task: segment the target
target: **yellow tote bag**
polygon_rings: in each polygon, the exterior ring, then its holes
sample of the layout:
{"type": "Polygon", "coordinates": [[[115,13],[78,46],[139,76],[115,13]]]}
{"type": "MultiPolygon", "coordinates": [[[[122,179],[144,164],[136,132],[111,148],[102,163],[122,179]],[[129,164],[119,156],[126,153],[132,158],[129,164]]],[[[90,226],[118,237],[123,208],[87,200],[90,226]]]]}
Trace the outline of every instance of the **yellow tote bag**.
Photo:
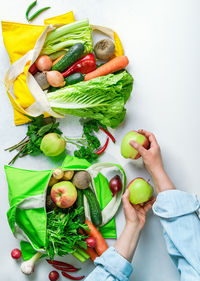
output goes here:
{"type": "MultiPolygon", "coordinates": [[[[41,114],[50,115],[59,118],[63,118],[63,116],[54,112],[50,107],[45,94],[39,86],[34,78],[28,71],[29,68],[35,61],[39,55],[43,46],[47,33],[52,29],[52,25],[59,25],[68,24],[74,22],[75,20],[73,12],[71,12],[44,20],[44,24],[48,26],[33,25],[9,22],[2,22],[2,31],[5,48],[6,48],[10,59],[11,65],[6,73],[4,82],[6,86],[6,90],[14,110],[14,119],[15,125],[20,125],[28,122],[31,120],[26,116],[37,116],[41,114]]],[[[110,28],[100,26],[92,25],[92,29],[102,32],[113,39],[115,43],[115,56],[123,55],[123,48],[120,40],[117,34],[110,28]]]]}

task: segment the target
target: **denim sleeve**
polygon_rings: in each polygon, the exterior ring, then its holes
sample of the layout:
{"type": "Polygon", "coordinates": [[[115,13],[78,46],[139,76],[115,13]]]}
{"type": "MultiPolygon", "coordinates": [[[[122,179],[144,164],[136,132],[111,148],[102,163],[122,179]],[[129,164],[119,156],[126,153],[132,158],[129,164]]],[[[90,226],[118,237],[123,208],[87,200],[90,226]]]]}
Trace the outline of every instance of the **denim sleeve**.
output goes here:
{"type": "Polygon", "coordinates": [[[170,190],[159,193],[156,201],[153,206],[153,210],[156,215],[160,217],[168,252],[176,266],[181,276],[181,281],[195,281],[200,280],[200,221],[197,213],[200,207],[200,204],[196,196],[182,191],[174,190],[170,190]]]}
{"type": "Polygon", "coordinates": [[[114,247],[110,247],[108,250],[103,253],[100,257],[96,258],[94,264],[95,262],[96,267],[91,273],[85,280],[86,281],[128,281],[132,272],[133,271],[132,266],[128,261],[119,254],[117,252],[114,247]]]}

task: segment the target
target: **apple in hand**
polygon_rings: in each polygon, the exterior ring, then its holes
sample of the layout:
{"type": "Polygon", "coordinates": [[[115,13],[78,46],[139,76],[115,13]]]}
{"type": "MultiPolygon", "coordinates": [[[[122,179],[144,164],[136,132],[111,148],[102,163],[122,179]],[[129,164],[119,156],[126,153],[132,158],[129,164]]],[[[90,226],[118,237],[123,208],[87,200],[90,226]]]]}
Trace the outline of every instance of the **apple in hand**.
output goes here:
{"type": "Polygon", "coordinates": [[[143,146],[143,147],[147,149],[149,146],[149,142],[147,138],[143,135],[139,133],[136,131],[131,131],[125,135],[122,141],[121,146],[121,155],[125,158],[137,159],[141,157],[141,156],[136,149],[133,148],[130,144],[130,142],[131,140],[136,142],[143,146]]]}
{"type": "Polygon", "coordinates": [[[142,178],[140,178],[138,177],[131,181],[128,186],[130,194],[129,197],[129,201],[133,204],[139,204],[143,203],[147,201],[152,197],[153,193],[153,189],[151,185],[146,181],[142,178]]]}
{"type": "Polygon", "coordinates": [[[61,182],[54,184],[51,190],[51,198],[54,203],[60,208],[68,208],[72,206],[75,202],[77,198],[77,191],[74,185],[69,181],[61,181],[61,182]]]}

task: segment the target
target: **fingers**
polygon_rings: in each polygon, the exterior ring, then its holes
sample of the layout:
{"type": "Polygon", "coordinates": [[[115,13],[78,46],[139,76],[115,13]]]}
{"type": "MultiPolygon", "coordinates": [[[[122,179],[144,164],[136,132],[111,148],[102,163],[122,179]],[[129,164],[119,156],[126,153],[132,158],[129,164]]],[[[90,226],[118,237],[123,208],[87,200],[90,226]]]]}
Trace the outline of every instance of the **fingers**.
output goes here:
{"type": "Polygon", "coordinates": [[[129,198],[129,189],[127,188],[123,196],[122,197],[123,207],[125,208],[130,205],[129,198]]]}
{"type": "Polygon", "coordinates": [[[144,207],[144,211],[147,212],[151,209],[153,205],[156,200],[155,197],[152,197],[146,204],[144,207]]]}
{"type": "Polygon", "coordinates": [[[137,131],[141,134],[142,134],[148,138],[151,144],[151,146],[154,145],[158,145],[156,138],[153,133],[150,132],[142,129],[141,129],[137,131]]]}
{"type": "Polygon", "coordinates": [[[136,142],[131,140],[129,143],[132,147],[136,149],[142,157],[143,157],[146,151],[146,149],[142,146],[136,142]]]}

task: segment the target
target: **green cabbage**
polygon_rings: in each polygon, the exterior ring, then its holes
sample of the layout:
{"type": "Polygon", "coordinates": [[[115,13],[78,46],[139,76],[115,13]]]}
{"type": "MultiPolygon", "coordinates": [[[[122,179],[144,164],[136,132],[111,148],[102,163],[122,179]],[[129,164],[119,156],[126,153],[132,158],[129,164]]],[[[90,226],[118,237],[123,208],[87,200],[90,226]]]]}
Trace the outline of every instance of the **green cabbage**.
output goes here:
{"type": "Polygon", "coordinates": [[[123,120],[125,116],[126,112],[124,106],[130,96],[132,90],[133,82],[133,78],[125,69],[115,74],[111,74],[104,76],[98,77],[91,80],[87,81],[80,82],[74,85],[68,86],[48,94],[47,97],[51,107],[57,113],[73,115],[90,118],[98,120],[103,124],[110,127],[114,128],[118,126],[123,120]]]}

